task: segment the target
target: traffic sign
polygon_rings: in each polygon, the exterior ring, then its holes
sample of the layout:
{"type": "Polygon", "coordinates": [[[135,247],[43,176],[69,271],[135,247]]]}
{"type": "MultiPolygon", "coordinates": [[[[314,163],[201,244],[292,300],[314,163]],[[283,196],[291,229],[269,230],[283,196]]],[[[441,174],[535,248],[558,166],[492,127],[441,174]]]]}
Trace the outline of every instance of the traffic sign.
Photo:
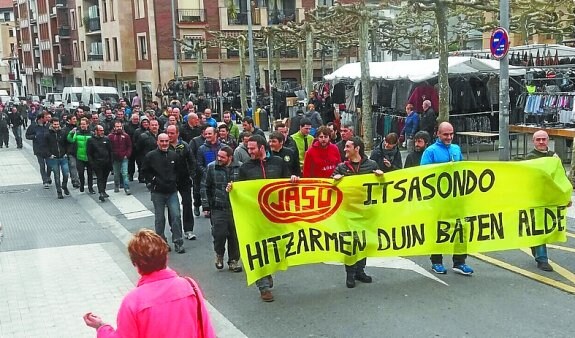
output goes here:
{"type": "Polygon", "coordinates": [[[504,58],[507,54],[509,50],[509,35],[506,29],[501,27],[497,27],[492,33],[490,39],[490,49],[492,57],[496,59],[500,59],[504,58]]]}

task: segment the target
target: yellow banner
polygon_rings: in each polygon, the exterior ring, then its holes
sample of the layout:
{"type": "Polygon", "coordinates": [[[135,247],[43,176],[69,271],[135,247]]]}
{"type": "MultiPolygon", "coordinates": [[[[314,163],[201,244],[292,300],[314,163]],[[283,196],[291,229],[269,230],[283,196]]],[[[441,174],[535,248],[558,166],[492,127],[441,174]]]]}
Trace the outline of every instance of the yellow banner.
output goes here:
{"type": "Polygon", "coordinates": [[[294,185],[287,180],[259,180],[236,182],[230,195],[243,263],[249,285],[265,275],[297,265],[324,262],[340,262],[351,265],[363,257],[428,255],[434,253],[446,254],[483,252],[530,247],[536,245],[566,240],[566,206],[570,201],[572,188],[560,160],[555,157],[519,162],[455,162],[417,167],[390,172],[381,177],[370,174],[345,177],[336,182],[330,179],[303,179],[294,185]]]}

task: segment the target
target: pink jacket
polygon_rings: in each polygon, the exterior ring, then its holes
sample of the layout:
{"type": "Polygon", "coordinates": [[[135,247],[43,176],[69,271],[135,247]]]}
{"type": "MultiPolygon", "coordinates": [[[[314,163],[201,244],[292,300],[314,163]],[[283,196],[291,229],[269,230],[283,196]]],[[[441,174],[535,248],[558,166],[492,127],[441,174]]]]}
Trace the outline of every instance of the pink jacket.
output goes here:
{"type": "Polygon", "coordinates": [[[188,337],[209,338],[216,337],[200,289],[196,286],[199,294],[196,294],[188,279],[180,277],[172,270],[168,268],[141,277],[136,288],[128,293],[123,300],[118,313],[116,331],[111,325],[105,324],[97,330],[97,338],[140,338],[147,337],[151,338],[164,337],[188,337]]]}

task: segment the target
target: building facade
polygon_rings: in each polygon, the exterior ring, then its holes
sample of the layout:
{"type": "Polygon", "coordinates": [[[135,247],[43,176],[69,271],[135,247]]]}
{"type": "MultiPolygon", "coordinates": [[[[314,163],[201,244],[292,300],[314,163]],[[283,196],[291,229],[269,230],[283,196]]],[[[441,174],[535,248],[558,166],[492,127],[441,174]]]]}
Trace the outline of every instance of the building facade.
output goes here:
{"type": "Polygon", "coordinates": [[[16,27],[12,0],[0,0],[0,90],[5,90],[12,96],[20,96],[20,82],[18,82],[19,76],[19,72],[17,52],[16,27]]]}
{"type": "MultiPolygon", "coordinates": [[[[220,31],[227,35],[233,35],[247,30],[247,0],[12,0],[16,22],[18,44],[17,49],[25,94],[44,94],[51,91],[61,91],[63,87],[99,85],[116,87],[122,96],[129,97],[138,92],[146,102],[157,99],[155,93],[162,90],[174,77],[194,78],[198,72],[198,52],[189,47],[211,37],[205,30],[220,31]],[[186,42],[174,44],[174,39],[186,42]]],[[[306,11],[320,5],[333,6],[334,0],[251,0],[253,29],[255,33],[262,27],[303,20],[306,11]]],[[[239,59],[237,51],[217,48],[209,48],[203,52],[203,70],[206,77],[218,79],[237,77],[239,73],[239,59]]],[[[294,45],[294,52],[281,60],[282,78],[300,79],[300,63],[294,45]]],[[[258,54],[257,63],[262,78],[267,72],[267,60],[258,54]]],[[[314,66],[319,78],[320,61],[316,60],[314,66]]]]}

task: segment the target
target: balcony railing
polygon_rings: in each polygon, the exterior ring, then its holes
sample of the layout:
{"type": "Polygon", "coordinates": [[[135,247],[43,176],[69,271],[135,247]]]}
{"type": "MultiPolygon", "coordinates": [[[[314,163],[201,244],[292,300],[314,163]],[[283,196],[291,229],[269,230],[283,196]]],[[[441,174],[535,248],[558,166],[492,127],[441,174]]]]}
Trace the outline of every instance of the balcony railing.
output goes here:
{"type": "Polygon", "coordinates": [[[244,12],[240,13],[236,13],[236,17],[234,18],[228,16],[228,25],[246,25],[248,24],[247,19],[247,12],[244,12]]]}
{"type": "Polygon", "coordinates": [[[205,10],[203,9],[182,9],[178,10],[178,22],[181,24],[200,23],[205,22],[205,10]]]}
{"type": "Polygon", "coordinates": [[[92,18],[89,18],[88,21],[88,31],[91,32],[99,31],[101,30],[100,17],[96,17],[92,18]]]}
{"type": "Polygon", "coordinates": [[[56,0],[56,7],[63,8],[67,8],[68,6],[68,0],[56,0]]]}
{"type": "Polygon", "coordinates": [[[103,55],[94,54],[92,55],[88,55],[87,60],[90,61],[103,61],[103,55]]]}
{"type": "Polygon", "coordinates": [[[288,22],[295,22],[296,20],[296,12],[295,7],[294,9],[272,10],[269,12],[268,17],[268,24],[285,24],[288,22]]]}
{"type": "Polygon", "coordinates": [[[58,34],[60,37],[61,38],[69,38],[70,36],[70,27],[68,26],[61,26],[58,30],[58,34]]]}

